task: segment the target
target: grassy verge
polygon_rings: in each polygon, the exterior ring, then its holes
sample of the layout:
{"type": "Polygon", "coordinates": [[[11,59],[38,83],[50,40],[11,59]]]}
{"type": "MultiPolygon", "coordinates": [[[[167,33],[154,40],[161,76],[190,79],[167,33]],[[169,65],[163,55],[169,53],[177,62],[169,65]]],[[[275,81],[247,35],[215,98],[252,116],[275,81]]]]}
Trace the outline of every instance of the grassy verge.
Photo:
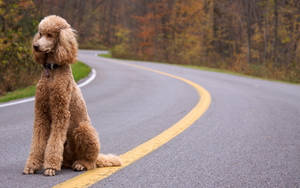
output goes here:
{"type": "Polygon", "coordinates": [[[30,86],[25,88],[14,90],[16,91],[9,92],[2,96],[0,96],[0,102],[6,102],[16,99],[30,97],[34,95],[35,94],[35,90],[36,90],[35,86],[30,86]]]}
{"type": "Polygon", "coordinates": [[[106,54],[98,54],[98,56],[108,58],[112,58],[112,54],[109,52],[106,54]]]}
{"type": "Polygon", "coordinates": [[[76,82],[77,82],[82,79],[86,77],[91,72],[91,68],[87,65],[79,61],[75,64],[73,64],[71,65],[74,78],[76,82]]]}
{"type": "MultiPolygon", "coordinates": [[[[31,86],[13,91],[5,94],[6,95],[0,96],[0,103],[2,102],[6,102],[17,99],[23,98],[30,97],[35,95],[35,89],[36,91],[35,85],[33,85],[31,86]]],[[[90,73],[91,69],[90,67],[83,63],[78,61],[77,63],[71,65],[74,78],[76,82],[87,76],[90,73]]]]}
{"type": "MultiPolygon", "coordinates": [[[[234,75],[239,76],[247,77],[257,79],[272,81],[286,83],[290,84],[294,84],[299,85],[299,83],[296,83],[287,81],[271,79],[262,77],[255,76],[241,73],[237,72],[235,72],[223,69],[213,68],[201,66],[193,65],[189,65],[175,64],[171,64],[169,65],[181,66],[189,68],[197,69],[207,71],[213,72],[217,72],[221,73],[234,75]]],[[[110,52],[107,54],[98,54],[98,56],[108,58],[114,58],[110,52]]]]}
{"type": "MultiPolygon", "coordinates": [[[[216,72],[228,74],[239,76],[250,77],[250,78],[265,79],[265,78],[258,77],[245,74],[231,71],[223,69],[212,68],[208,67],[193,65],[186,65],[176,64],[179,66],[183,66],[189,68],[197,69],[205,71],[216,72]]],[[[279,81],[277,80],[271,80],[274,81],[279,81]]]]}
{"type": "Polygon", "coordinates": [[[197,69],[207,71],[213,72],[217,72],[226,74],[230,74],[232,75],[246,77],[256,79],[265,80],[275,82],[279,82],[283,83],[299,85],[299,83],[297,83],[289,81],[282,80],[269,78],[257,76],[249,74],[247,74],[236,72],[231,71],[224,69],[213,68],[201,66],[193,65],[184,65],[178,64],[176,65],[181,66],[189,68],[197,69]]]}

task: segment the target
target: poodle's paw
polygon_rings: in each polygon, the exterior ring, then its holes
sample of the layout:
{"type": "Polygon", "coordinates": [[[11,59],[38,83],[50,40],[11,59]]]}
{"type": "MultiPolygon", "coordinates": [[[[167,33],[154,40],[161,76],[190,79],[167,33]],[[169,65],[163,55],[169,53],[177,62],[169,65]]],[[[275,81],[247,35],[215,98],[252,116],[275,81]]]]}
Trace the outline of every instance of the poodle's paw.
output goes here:
{"type": "Polygon", "coordinates": [[[55,176],[56,174],[56,170],[55,169],[47,168],[46,170],[45,168],[44,175],[47,176],[55,176]]]}
{"type": "Polygon", "coordinates": [[[24,176],[25,175],[34,174],[35,172],[35,170],[33,168],[25,167],[23,171],[24,176]]]}
{"type": "Polygon", "coordinates": [[[82,171],[87,169],[81,164],[77,161],[75,161],[72,166],[73,170],[76,171],[82,171]]]}
{"type": "Polygon", "coordinates": [[[29,159],[26,164],[24,168],[23,173],[24,175],[33,174],[37,171],[41,169],[42,167],[41,163],[37,160],[29,159]]]}

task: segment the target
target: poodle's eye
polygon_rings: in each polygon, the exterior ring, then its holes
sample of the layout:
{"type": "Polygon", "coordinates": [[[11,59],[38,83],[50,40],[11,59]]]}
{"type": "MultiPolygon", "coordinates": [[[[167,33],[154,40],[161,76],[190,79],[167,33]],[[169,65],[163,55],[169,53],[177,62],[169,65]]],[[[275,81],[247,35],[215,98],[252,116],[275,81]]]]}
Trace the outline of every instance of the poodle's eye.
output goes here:
{"type": "Polygon", "coordinates": [[[40,38],[42,35],[40,31],[39,34],[40,38]]]}
{"type": "Polygon", "coordinates": [[[52,38],[53,36],[53,35],[49,33],[48,32],[47,37],[52,38]]]}

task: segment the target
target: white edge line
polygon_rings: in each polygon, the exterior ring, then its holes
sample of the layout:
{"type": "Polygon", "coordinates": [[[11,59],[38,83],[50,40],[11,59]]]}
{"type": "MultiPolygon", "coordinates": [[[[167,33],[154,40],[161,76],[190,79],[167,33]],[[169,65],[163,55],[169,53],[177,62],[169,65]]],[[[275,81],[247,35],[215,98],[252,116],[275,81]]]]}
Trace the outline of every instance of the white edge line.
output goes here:
{"type": "Polygon", "coordinates": [[[30,98],[19,100],[14,102],[10,102],[2,104],[0,104],[0,108],[3,107],[5,107],[19,104],[24,103],[30,102],[35,100],[35,98],[34,97],[30,97],[30,98]]]}
{"type": "Polygon", "coordinates": [[[77,85],[80,87],[84,87],[85,86],[94,80],[96,76],[96,70],[94,69],[92,69],[91,74],[91,76],[83,82],[77,85]]]}
{"type": "MultiPolygon", "coordinates": [[[[8,102],[3,104],[0,104],[0,108],[1,108],[14,105],[30,102],[34,101],[36,99],[33,97],[29,97],[31,98],[28,98],[12,102],[8,102]]],[[[94,80],[96,76],[96,70],[94,69],[92,69],[91,74],[91,76],[83,82],[77,85],[80,87],[84,87],[85,86],[94,80]]]]}

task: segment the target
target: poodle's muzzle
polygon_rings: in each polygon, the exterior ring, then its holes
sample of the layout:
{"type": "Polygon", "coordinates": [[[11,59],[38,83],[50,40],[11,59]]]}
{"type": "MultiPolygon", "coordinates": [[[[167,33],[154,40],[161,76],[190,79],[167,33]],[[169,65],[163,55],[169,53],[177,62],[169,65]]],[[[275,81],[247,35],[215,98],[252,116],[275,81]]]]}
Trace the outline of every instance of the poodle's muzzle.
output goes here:
{"type": "Polygon", "coordinates": [[[33,47],[36,52],[41,52],[39,49],[39,45],[34,44],[33,47]]]}
{"type": "Polygon", "coordinates": [[[37,52],[48,53],[50,52],[55,48],[57,41],[55,37],[49,37],[46,35],[39,34],[40,39],[39,37],[36,41],[34,41],[33,45],[33,49],[37,52]]]}

